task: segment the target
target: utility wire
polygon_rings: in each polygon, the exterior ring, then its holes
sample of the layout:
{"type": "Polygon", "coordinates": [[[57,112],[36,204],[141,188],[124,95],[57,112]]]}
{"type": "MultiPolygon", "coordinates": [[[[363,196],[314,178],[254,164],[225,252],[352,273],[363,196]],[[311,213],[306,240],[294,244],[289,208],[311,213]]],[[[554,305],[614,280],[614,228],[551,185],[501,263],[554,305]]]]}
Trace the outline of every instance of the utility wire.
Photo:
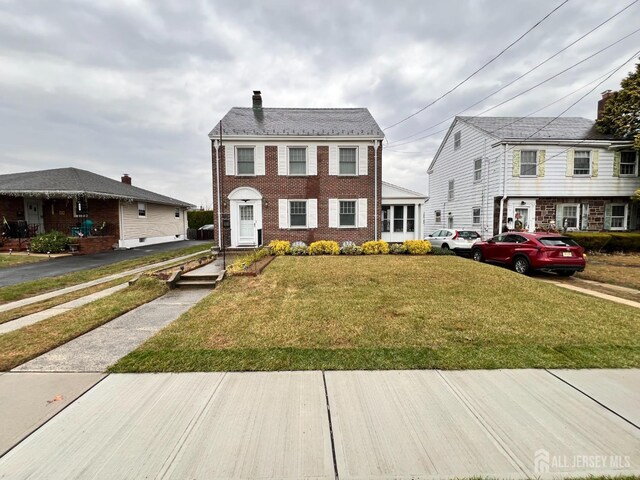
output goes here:
{"type": "Polygon", "coordinates": [[[609,22],[635,4],[640,0],[635,0],[629,4],[575,40],[557,52],[535,66],[500,88],[451,117],[449,117],[443,121],[395,141],[396,143],[413,137],[443,123],[452,118],[472,108],[505,89],[539,68],[571,47],[609,22]]]}
{"type": "MultiPolygon", "coordinates": [[[[550,77],[499,103],[471,117],[474,118],[489,112],[519,97],[552,80],[603,52],[625,40],[629,37],[639,32],[640,32],[640,27],[632,32],[619,39],[596,52],[588,56],[576,63],[564,69],[550,77]]],[[[397,146],[404,145],[418,141],[432,135],[428,135],[398,144],[390,141],[389,146],[397,146]]],[[[425,130],[435,127],[455,117],[457,114],[446,118],[446,119],[431,126],[425,130]]],[[[465,110],[458,113],[463,113],[465,110]]]]}
{"type": "Polygon", "coordinates": [[[409,119],[417,115],[442,99],[457,89],[496,60],[538,26],[545,20],[568,2],[570,0],[565,0],[546,15],[519,37],[505,48],[498,54],[448,91],[427,105],[399,121],[383,129],[383,131],[390,129],[405,122],[409,119]]]}

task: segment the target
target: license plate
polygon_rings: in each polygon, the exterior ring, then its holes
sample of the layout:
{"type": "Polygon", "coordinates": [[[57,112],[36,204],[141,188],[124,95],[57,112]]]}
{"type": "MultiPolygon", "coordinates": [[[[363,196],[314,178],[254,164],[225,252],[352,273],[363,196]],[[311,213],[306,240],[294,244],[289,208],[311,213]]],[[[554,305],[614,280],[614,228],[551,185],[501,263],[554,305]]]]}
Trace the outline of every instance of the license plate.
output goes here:
{"type": "Polygon", "coordinates": [[[572,256],[572,252],[562,252],[562,255],[565,257],[570,257],[572,256]]]}

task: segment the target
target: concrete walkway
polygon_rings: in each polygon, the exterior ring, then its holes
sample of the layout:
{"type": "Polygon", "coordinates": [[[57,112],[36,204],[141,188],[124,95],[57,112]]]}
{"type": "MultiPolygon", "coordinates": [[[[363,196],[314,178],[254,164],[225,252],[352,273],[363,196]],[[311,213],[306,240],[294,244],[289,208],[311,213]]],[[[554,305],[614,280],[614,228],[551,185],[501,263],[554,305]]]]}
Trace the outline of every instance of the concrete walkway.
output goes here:
{"type": "MultiPolygon", "coordinates": [[[[0,458],[0,478],[23,479],[113,478],[198,479],[411,479],[468,477],[531,478],[554,478],[590,475],[640,475],[640,428],[632,421],[640,416],[640,370],[593,370],[581,371],[497,370],[493,371],[402,371],[134,374],[111,374],[0,458]]],[[[3,408],[3,415],[28,415],[17,403],[12,409],[3,408]]],[[[34,375],[11,373],[5,376],[34,375]]]]}
{"type": "Polygon", "coordinates": [[[106,324],[87,333],[14,369],[14,371],[31,372],[102,372],[133,350],[177,318],[211,292],[201,288],[200,290],[173,290],[161,297],[130,311],[106,324]]]}
{"type": "Polygon", "coordinates": [[[155,269],[191,258],[209,250],[204,250],[195,253],[175,258],[161,262],[136,268],[130,270],[107,276],[91,281],[42,294],[5,304],[0,305],[0,312],[11,310],[43,301],[80,290],[112,281],[118,279],[144,272],[150,270],[155,269]]]}
{"type": "Polygon", "coordinates": [[[54,307],[10,321],[0,324],[0,335],[9,332],[16,330],[66,312],[72,309],[77,308],[91,302],[110,295],[125,288],[129,285],[125,283],[103,290],[99,291],[54,307]]]}
{"type": "MultiPolygon", "coordinates": [[[[617,303],[637,308],[640,308],[640,302],[635,302],[635,301],[600,292],[586,288],[581,287],[567,283],[550,280],[542,280],[548,283],[550,283],[559,287],[567,289],[585,294],[617,303]]],[[[608,288],[612,287],[607,284],[601,284],[608,288]]]]}

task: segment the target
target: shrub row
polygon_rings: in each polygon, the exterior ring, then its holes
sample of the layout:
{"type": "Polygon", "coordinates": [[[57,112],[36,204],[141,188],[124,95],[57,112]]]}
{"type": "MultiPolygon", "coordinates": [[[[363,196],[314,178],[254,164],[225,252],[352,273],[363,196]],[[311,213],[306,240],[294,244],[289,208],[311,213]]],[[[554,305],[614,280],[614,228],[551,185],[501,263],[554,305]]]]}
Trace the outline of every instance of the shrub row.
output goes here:
{"type": "Polygon", "coordinates": [[[239,274],[247,271],[248,267],[254,263],[271,254],[268,248],[261,248],[252,252],[238,257],[234,260],[232,264],[228,265],[226,269],[227,273],[232,274],[239,274]]]}
{"type": "Polygon", "coordinates": [[[341,247],[336,241],[321,240],[313,242],[308,246],[303,242],[295,242],[291,243],[283,240],[272,240],[268,246],[269,252],[273,255],[357,255],[363,254],[368,255],[400,254],[421,255],[429,254],[432,250],[430,242],[423,240],[408,240],[401,244],[389,244],[382,240],[364,242],[361,247],[350,241],[343,242],[341,247]]]}
{"type": "Polygon", "coordinates": [[[640,233],[628,233],[622,232],[618,233],[612,232],[567,232],[566,235],[574,240],[582,247],[589,251],[599,251],[612,252],[616,251],[629,252],[640,252],[640,233]]]}

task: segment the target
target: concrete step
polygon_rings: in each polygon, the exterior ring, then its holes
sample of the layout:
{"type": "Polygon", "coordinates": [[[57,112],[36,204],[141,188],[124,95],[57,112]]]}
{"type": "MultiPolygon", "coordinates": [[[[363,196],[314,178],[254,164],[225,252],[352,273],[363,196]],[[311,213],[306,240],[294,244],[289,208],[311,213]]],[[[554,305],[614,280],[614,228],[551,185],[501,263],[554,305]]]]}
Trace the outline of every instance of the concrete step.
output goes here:
{"type": "Polygon", "coordinates": [[[178,288],[215,288],[215,280],[183,280],[181,279],[174,285],[178,288]]]}
{"type": "Polygon", "coordinates": [[[218,278],[219,274],[186,274],[181,276],[181,280],[192,281],[214,281],[218,278]]]}

